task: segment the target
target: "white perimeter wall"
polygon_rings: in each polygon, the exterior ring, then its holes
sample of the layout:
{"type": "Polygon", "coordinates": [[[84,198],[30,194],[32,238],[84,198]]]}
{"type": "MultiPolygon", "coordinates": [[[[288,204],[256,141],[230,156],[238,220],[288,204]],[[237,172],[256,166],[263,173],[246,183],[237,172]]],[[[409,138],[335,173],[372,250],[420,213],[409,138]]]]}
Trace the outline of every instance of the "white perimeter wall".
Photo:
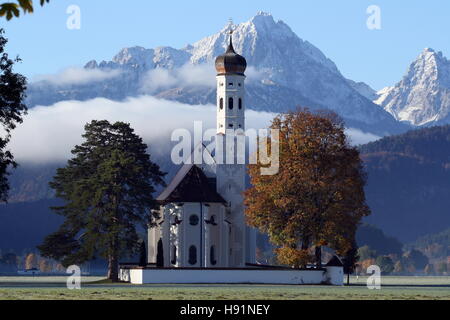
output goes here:
{"type": "Polygon", "coordinates": [[[231,283],[278,284],[318,284],[325,283],[335,285],[343,285],[343,274],[342,267],[329,267],[325,270],[270,270],[266,269],[262,270],[257,269],[239,270],[231,270],[221,269],[213,270],[209,269],[205,270],[173,269],[120,269],[120,280],[134,284],[154,284],[169,283],[173,284],[178,283],[231,283]]]}

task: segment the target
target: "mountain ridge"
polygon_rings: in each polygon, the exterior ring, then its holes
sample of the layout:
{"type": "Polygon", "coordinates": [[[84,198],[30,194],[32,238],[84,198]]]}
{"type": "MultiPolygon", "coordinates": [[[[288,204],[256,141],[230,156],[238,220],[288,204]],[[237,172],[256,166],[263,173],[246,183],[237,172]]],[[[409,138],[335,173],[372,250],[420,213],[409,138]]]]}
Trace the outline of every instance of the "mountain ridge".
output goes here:
{"type": "MultiPolygon", "coordinates": [[[[377,106],[344,78],[334,63],[312,44],[300,38],[281,20],[275,21],[270,14],[260,12],[250,20],[237,25],[233,34],[233,41],[236,51],[244,55],[255,77],[249,77],[247,101],[248,108],[259,111],[284,112],[295,108],[300,105],[314,109],[329,109],[335,111],[347,121],[349,126],[381,135],[404,132],[407,127],[399,123],[387,112],[377,106]]],[[[141,47],[122,48],[110,61],[89,61],[85,66],[85,70],[98,70],[105,72],[120,70],[120,76],[106,79],[100,82],[62,87],[43,82],[31,84],[28,101],[30,106],[41,105],[49,105],[61,100],[86,100],[100,96],[115,100],[122,100],[130,96],[146,94],[161,98],[194,104],[216,103],[210,84],[215,74],[212,64],[216,56],[224,52],[229,38],[227,26],[218,32],[181,49],[169,47],[159,47],[152,49],[141,47]],[[170,84],[170,72],[187,65],[195,67],[206,66],[211,68],[201,74],[207,83],[187,83],[179,82],[170,84]],[[150,88],[143,85],[150,75],[160,72],[159,82],[167,82],[166,87],[150,88]]],[[[185,77],[194,76],[186,72],[185,77]]]]}
{"type": "Polygon", "coordinates": [[[366,198],[373,213],[365,220],[376,225],[389,234],[395,236],[405,243],[414,241],[417,237],[442,231],[450,222],[448,211],[450,204],[448,193],[450,177],[450,125],[416,129],[400,135],[386,137],[359,147],[368,175],[368,183],[366,187],[366,198]]]}

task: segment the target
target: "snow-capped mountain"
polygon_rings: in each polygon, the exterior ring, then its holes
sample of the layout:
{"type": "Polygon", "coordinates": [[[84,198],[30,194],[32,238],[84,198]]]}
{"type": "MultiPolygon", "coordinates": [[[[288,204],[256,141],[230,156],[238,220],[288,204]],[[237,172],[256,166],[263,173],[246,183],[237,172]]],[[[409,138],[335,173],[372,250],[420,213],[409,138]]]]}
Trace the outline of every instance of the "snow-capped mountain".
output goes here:
{"type": "MultiPolygon", "coordinates": [[[[382,135],[405,130],[390,114],[372,103],[371,91],[360,84],[349,81],[342,76],[336,65],[317,48],[308,42],[301,39],[283,21],[275,21],[270,14],[261,12],[247,22],[237,25],[233,37],[234,46],[237,52],[245,56],[250,67],[248,71],[248,91],[247,104],[250,109],[277,112],[287,111],[298,106],[306,106],[315,109],[327,108],[335,111],[346,120],[347,125],[382,135]]],[[[213,65],[215,57],[223,53],[228,43],[228,28],[224,27],[221,31],[184,48],[178,49],[167,47],[148,49],[141,47],[124,48],[110,61],[98,62],[94,60],[86,64],[85,69],[105,72],[120,71],[120,75],[115,77],[106,77],[102,81],[63,86],[43,81],[33,83],[29,91],[29,105],[48,105],[58,101],[72,99],[85,100],[97,97],[104,97],[115,100],[142,94],[149,94],[162,98],[193,104],[215,103],[215,71],[213,65]]]]}
{"type": "Polygon", "coordinates": [[[379,92],[379,98],[374,101],[394,116],[397,120],[406,122],[416,126],[425,126],[442,124],[450,122],[450,61],[445,58],[441,52],[436,52],[432,49],[426,48],[410,66],[407,73],[401,81],[394,86],[386,88],[379,92]]]}
{"type": "Polygon", "coordinates": [[[360,94],[370,100],[376,100],[379,96],[377,92],[377,91],[372,88],[367,84],[363,82],[356,82],[352,80],[348,79],[347,80],[348,84],[355,90],[360,94]]]}

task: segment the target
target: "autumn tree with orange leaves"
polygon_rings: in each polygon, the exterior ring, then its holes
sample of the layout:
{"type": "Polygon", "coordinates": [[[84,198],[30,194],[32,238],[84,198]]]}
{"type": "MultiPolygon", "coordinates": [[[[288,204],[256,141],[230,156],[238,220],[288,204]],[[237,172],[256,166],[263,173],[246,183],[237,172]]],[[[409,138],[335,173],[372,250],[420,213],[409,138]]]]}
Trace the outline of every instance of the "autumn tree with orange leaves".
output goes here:
{"type": "MultiPolygon", "coordinates": [[[[308,262],[315,260],[317,268],[321,268],[321,258],[322,246],[326,246],[335,250],[338,255],[344,256],[352,247],[357,227],[362,218],[370,213],[364,195],[365,175],[357,148],[351,146],[345,134],[343,121],[334,113],[325,111],[313,113],[306,108],[275,117],[270,128],[279,130],[279,172],[274,175],[261,175],[262,164],[249,165],[249,173],[252,186],[245,192],[246,218],[250,225],[269,235],[271,242],[279,247],[276,251],[279,262],[296,267],[305,267],[308,262]],[[314,247],[313,257],[309,254],[314,247]]],[[[272,143],[268,143],[268,149],[272,143]]]]}

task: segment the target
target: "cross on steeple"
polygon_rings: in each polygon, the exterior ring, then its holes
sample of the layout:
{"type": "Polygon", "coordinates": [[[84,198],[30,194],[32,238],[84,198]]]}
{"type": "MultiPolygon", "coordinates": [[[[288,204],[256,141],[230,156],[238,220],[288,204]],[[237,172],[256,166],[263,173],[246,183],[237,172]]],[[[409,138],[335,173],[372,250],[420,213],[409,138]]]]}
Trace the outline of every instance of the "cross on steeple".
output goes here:
{"type": "Polygon", "coordinates": [[[233,19],[231,18],[229,19],[228,28],[228,32],[231,36],[234,32],[234,30],[235,26],[233,22],[233,19]]]}

